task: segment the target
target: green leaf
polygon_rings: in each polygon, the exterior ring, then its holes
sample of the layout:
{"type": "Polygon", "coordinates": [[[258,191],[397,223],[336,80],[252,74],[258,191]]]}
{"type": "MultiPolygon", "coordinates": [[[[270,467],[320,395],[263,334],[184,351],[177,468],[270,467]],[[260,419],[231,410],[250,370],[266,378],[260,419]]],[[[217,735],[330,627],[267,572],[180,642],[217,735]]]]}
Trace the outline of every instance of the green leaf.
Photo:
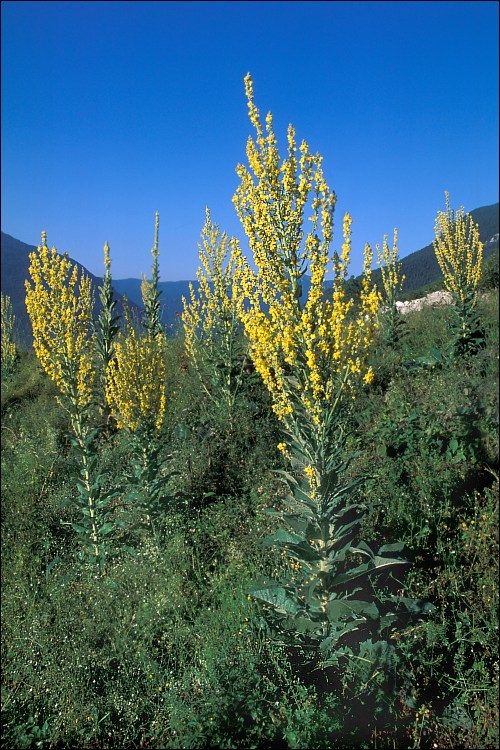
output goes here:
{"type": "Polygon", "coordinates": [[[95,506],[94,506],[96,510],[99,510],[106,506],[111,498],[106,496],[95,502],[95,506]]]}
{"type": "Polygon", "coordinates": [[[344,561],[347,553],[351,547],[351,539],[347,543],[340,547],[337,546],[339,540],[335,540],[335,543],[328,548],[328,558],[330,562],[337,564],[344,561]]]}
{"type": "Polygon", "coordinates": [[[61,558],[57,555],[47,566],[45,572],[45,576],[48,577],[48,576],[54,567],[61,558]]]}
{"type": "Polygon", "coordinates": [[[401,606],[409,612],[412,615],[417,617],[433,613],[437,609],[436,606],[429,602],[421,599],[412,599],[405,597],[398,597],[396,601],[396,609],[399,609],[401,606]]]}
{"type": "Polygon", "coordinates": [[[339,599],[334,599],[327,605],[327,613],[328,619],[332,622],[337,622],[342,620],[355,614],[362,615],[369,619],[375,620],[379,618],[379,612],[374,602],[369,602],[357,600],[339,599]]]}
{"type": "Polygon", "coordinates": [[[106,535],[110,533],[114,528],[114,523],[110,522],[105,522],[98,530],[98,534],[101,535],[106,535]]]}
{"type": "Polygon", "coordinates": [[[293,620],[294,626],[296,630],[300,633],[305,633],[314,631],[318,627],[318,623],[305,616],[301,614],[296,616],[293,620]]]}
{"type": "Polygon", "coordinates": [[[412,565],[411,561],[405,558],[387,558],[383,556],[376,555],[373,560],[373,569],[379,570],[380,569],[390,567],[394,565],[405,564],[412,565]]]}
{"type": "Polygon", "coordinates": [[[388,613],[380,617],[380,631],[382,631],[387,628],[391,626],[398,618],[397,615],[388,613]]]}
{"type": "Polygon", "coordinates": [[[379,572],[383,569],[396,565],[405,564],[409,564],[408,560],[375,556],[373,559],[366,563],[356,567],[345,573],[337,575],[332,581],[332,585],[335,586],[350,582],[361,576],[375,572],[379,572]]]}
{"type": "Polygon", "coordinates": [[[122,545],[122,550],[135,559],[138,557],[138,553],[136,549],[134,547],[126,545],[122,545]]]}
{"type": "Polygon", "coordinates": [[[281,478],[281,480],[290,486],[295,487],[298,485],[297,479],[289,473],[283,470],[275,470],[273,473],[277,475],[281,478]]]}
{"type": "Polygon", "coordinates": [[[252,597],[256,598],[269,604],[277,611],[283,614],[295,614],[298,609],[298,605],[288,595],[285,589],[279,586],[271,588],[259,589],[255,589],[250,592],[252,597]]]}
{"type": "Polygon", "coordinates": [[[263,547],[268,547],[274,544],[279,544],[283,545],[292,543],[299,544],[305,541],[303,537],[289,532],[285,530],[281,529],[273,534],[269,535],[263,539],[261,543],[263,547]]]}
{"type": "Polygon", "coordinates": [[[375,554],[371,549],[364,541],[360,541],[356,547],[351,547],[351,552],[360,554],[368,556],[372,561],[375,557],[375,554]]]}
{"type": "Polygon", "coordinates": [[[291,526],[294,531],[299,532],[303,539],[318,539],[321,535],[321,530],[309,513],[306,512],[301,515],[283,514],[284,520],[291,526]]]}
{"type": "Polygon", "coordinates": [[[173,433],[175,438],[179,440],[185,440],[189,437],[190,431],[188,427],[183,423],[179,423],[175,425],[173,433]]]}
{"type": "Polygon", "coordinates": [[[398,543],[395,543],[383,545],[379,548],[378,552],[379,554],[383,552],[392,552],[401,551],[404,547],[404,543],[400,542],[396,542],[398,543]]]}
{"type": "Polygon", "coordinates": [[[317,561],[321,559],[321,555],[319,551],[315,549],[306,541],[305,541],[300,544],[295,544],[291,543],[287,546],[290,552],[294,553],[293,556],[302,561],[305,562],[317,561]]]}

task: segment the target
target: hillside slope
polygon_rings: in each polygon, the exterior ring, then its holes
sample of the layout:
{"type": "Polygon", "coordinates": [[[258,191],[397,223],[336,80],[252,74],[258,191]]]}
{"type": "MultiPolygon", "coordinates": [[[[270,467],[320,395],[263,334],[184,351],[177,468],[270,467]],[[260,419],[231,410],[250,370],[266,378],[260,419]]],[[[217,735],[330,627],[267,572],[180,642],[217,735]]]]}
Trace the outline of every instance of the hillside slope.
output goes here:
{"type": "MultiPolygon", "coordinates": [[[[1,259],[2,263],[1,292],[10,296],[16,321],[16,336],[19,342],[28,345],[32,342],[31,326],[25,307],[25,293],[24,282],[28,278],[29,254],[36,248],[1,232],[1,259]]],[[[441,280],[442,275],[431,243],[425,247],[402,258],[402,271],[405,276],[403,294],[441,280]]],[[[189,283],[197,289],[198,281],[161,281],[159,286],[161,293],[162,317],[167,330],[171,332],[176,330],[183,307],[182,296],[189,298],[189,283]]],[[[484,259],[499,249],[499,202],[491,205],[478,208],[470,212],[475,222],[479,224],[481,240],[484,244],[484,259]]],[[[141,289],[141,279],[129,278],[125,279],[112,280],[121,311],[124,295],[130,302],[131,308],[138,312],[142,306],[141,289]]],[[[72,261],[89,275],[96,290],[102,279],[88,272],[80,263],[72,261]]],[[[306,275],[303,279],[303,297],[307,296],[310,280],[306,275]]],[[[380,270],[376,268],[373,272],[374,283],[380,284],[380,270]]],[[[350,278],[354,288],[361,277],[350,278]]],[[[331,287],[332,283],[330,279],[325,285],[327,290],[331,287]]],[[[99,309],[99,303],[97,299],[96,313],[99,309]]]]}
{"type": "MultiPolygon", "coordinates": [[[[24,348],[30,346],[32,342],[32,330],[25,304],[25,280],[29,279],[29,254],[36,250],[35,246],[29,245],[3,232],[1,232],[1,292],[11,298],[13,313],[15,317],[14,335],[17,343],[24,348]]],[[[95,315],[99,313],[101,306],[98,298],[97,287],[102,283],[102,279],[91,274],[86,268],[76,261],[70,258],[70,261],[78,266],[79,273],[84,272],[89,276],[96,292],[95,315]]],[[[123,312],[123,297],[116,289],[119,315],[123,312]]],[[[135,304],[131,303],[130,308],[135,309],[135,304]]]]}
{"type": "MultiPolygon", "coordinates": [[[[401,258],[402,269],[405,279],[402,291],[403,293],[418,289],[426,285],[437,281],[443,277],[431,243],[423,248],[401,258]]],[[[473,219],[479,226],[480,234],[480,239],[484,244],[484,260],[498,248],[499,222],[499,203],[490,205],[478,208],[470,212],[473,219]]],[[[380,272],[378,268],[374,273],[374,281],[378,284],[380,280],[380,272]]]]}

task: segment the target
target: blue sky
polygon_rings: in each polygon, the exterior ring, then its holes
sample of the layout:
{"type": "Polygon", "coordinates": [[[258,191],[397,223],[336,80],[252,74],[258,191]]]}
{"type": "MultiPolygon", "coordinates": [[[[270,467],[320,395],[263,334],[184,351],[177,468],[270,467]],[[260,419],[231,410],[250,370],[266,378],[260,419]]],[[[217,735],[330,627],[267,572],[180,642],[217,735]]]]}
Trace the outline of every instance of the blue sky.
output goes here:
{"type": "Polygon", "coordinates": [[[248,119],[243,79],[248,70],[253,75],[256,103],[263,115],[271,109],[283,154],[287,124],[293,122],[298,138],[323,155],[325,177],[338,196],[334,247],[340,247],[342,216],[347,209],[353,217],[353,274],[360,273],[364,243],[377,244],[397,226],[401,257],[431,242],[436,212],[444,207],[444,190],[450,192],[452,207],[469,210],[498,201],[498,2],[488,2],[109,2],[2,2],[2,230],[29,244],[38,244],[41,230],[47,230],[49,242],[101,276],[103,242],[110,242],[114,278],[149,275],[155,211],[160,211],[160,267],[162,280],[194,279],[198,263],[198,243],[207,204],[220,228],[246,242],[231,201],[238,182],[234,167],[246,159],[245,146],[252,129],[248,119]]]}

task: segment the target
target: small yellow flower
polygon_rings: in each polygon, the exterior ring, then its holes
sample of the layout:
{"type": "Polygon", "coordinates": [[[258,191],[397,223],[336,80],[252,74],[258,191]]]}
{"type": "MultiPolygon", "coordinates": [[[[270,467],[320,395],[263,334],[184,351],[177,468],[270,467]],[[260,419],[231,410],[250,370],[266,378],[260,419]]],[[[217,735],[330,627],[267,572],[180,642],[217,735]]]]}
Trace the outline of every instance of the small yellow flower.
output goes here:
{"type": "Polygon", "coordinates": [[[363,378],[364,382],[368,384],[372,382],[373,382],[375,376],[373,371],[371,369],[367,370],[363,378]]]}

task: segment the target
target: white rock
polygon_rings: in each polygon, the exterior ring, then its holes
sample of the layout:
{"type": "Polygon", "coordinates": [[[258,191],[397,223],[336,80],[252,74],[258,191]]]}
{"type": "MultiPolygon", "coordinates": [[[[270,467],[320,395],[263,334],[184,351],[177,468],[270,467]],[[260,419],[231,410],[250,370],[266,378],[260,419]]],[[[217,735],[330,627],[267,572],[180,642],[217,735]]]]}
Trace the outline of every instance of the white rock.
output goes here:
{"type": "Polygon", "coordinates": [[[452,295],[447,291],[439,290],[429,294],[422,298],[408,301],[400,301],[396,302],[397,308],[401,314],[408,314],[408,313],[422,310],[425,305],[437,306],[445,304],[450,304],[452,300],[452,295]]]}

